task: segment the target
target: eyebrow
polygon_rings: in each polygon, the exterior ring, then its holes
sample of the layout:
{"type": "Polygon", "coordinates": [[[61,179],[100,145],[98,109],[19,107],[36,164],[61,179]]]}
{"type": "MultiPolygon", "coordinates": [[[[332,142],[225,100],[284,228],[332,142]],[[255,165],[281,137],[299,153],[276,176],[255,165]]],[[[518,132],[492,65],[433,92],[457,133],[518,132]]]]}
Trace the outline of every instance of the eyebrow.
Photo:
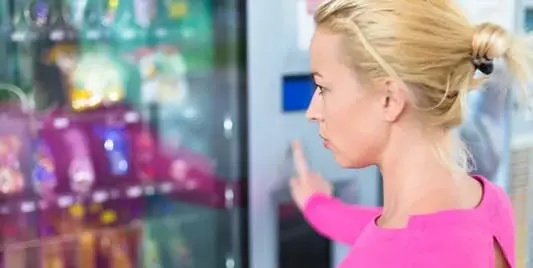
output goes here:
{"type": "Polygon", "coordinates": [[[317,76],[322,77],[322,75],[318,72],[313,72],[312,71],[311,76],[317,76]]]}

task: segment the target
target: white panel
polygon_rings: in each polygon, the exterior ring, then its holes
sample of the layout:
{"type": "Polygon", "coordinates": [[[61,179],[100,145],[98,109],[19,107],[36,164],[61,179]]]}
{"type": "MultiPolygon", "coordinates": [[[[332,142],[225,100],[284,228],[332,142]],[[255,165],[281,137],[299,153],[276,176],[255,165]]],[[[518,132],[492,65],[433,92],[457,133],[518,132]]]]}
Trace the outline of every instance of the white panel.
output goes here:
{"type": "Polygon", "coordinates": [[[249,202],[250,210],[249,229],[250,235],[249,240],[250,266],[254,268],[272,268],[277,267],[277,257],[275,223],[276,218],[274,205],[270,199],[269,189],[273,188],[273,184],[277,175],[275,171],[279,165],[278,161],[282,160],[281,153],[286,145],[283,141],[282,123],[283,118],[279,112],[280,108],[280,80],[282,67],[283,51],[282,47],[273,45],[280,39],[276,34],[283,27],[282,13],[278,11],[284,0],[271,0],[265,1],[247,0],[247,15],[248,93],[249,131],[249,202]]]}
{"type": "MultiPolygon", "coordinates": [[[[277,268],[277,239],[275,202],[272,198],[272,192],[287,185],[287,174],[280,172],[287,163],[286,153],[291,139],[300,138],[312,167],[330,180],[357,178],[359,191],[357,202],[372,205],[377,203],[378,184],[376,168],[371,168],[359,171],[340,169],[329,152],[324,149],[315,126],[306,120],[303,112],[287,114],[281,113],[281,90],[283,76],[291,74],[306,74],[310,72],[309,67],[308,42],[314,25],[309,25],[310,17],[297,21],[304,7],[299,0],[271,0],[267,1],[247,0],[248,81],[249,135],[249,168],[250,240],[251,268],[277,268]],[[304,25],[301,31],[297,28],[304,25]]],[[[335,264],[344,256],[345,249],[335,245],[333,252],[335,264]]],[[[307,0],[313,2],[318,0],[307,0]]]]}

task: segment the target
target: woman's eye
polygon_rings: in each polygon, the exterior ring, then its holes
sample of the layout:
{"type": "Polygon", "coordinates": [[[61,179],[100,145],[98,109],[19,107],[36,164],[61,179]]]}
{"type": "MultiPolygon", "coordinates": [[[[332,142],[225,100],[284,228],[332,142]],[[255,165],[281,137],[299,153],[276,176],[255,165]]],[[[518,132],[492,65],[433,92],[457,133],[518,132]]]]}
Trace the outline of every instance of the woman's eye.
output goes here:
{"type": "Polygon", "coordinates": [[[323,95],[324,91],[324,88],[320,86],[317,85],[316,87],[316,91],[317,90],[319,95],[323,95]]]}

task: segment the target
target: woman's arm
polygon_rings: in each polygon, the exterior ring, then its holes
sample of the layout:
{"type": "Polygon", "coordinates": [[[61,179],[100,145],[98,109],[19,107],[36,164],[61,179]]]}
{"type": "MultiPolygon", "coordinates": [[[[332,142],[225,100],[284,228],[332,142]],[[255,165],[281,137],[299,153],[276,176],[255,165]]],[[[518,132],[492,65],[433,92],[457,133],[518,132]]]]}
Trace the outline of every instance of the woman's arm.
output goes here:
{"type": "Polygon", "coordinates": [[[380,208],[346,204],[339,200],[324,194],[317,193],[311,196],[307,201],[303,209],[304,216],[308,223],[320,234],[332,240],[348,245],[353,245],[360,234],[370,221],[374,220],[381,212],[380,208]]]}

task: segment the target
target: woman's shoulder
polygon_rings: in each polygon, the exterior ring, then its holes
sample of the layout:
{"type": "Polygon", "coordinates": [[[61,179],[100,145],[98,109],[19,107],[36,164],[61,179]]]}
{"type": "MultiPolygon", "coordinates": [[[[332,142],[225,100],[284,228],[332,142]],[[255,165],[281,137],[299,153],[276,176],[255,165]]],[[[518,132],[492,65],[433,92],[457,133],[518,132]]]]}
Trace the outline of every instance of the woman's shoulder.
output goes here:
{"type": "Polygon", "coordinates": [[[343,267],[421,267],[443,268],[456,267],[490,267],[487,257],[493,249],[488,228],[477,228],[473,223],[461,224],[434,224],[436,217],[417,219],[415,224],[410,223],[406,228],[392,229],[381,228],[371,222],[351,249],[343,267]]]}
{"type": "Polygon", "coordinates": [[[472,225],[478,226],[477,230],[485,226],[491,229],[499,222],[493,220],[496,218],[513,218],[512,204],[508,195],[501,187],[485,178],[481,176],[475,175],[471,177],[480,183],[482,190],[481,200],[479,200],[478,205],[472,208],[464,209],[451,209],[428,214],[416,215],[411,217],[410,221],[410,225],[416,229],[433,229],[430,227],[437,227],[436,230],[441,230],[463,228],[468,228],[472,225]]]}
{"type": "Polygon", "coordinates": [[[512,260],[515,253],[514,244],[514,220],[511,207],[510,199],[502,188],[486,179],[478,176],[474,176],[481,184],[483,188],[483,194],[478,206],[471,209],[454,209],[425,214],[411,216],[405,228],[395,229],[380,228],[376,223],[379,215],[374,218],[364,230],[352,249],[344,267],[353,267],[357,265],[367,267],[393,267],[391,261],[401,257],[403,264],[395,267],[431,267],[435,268],[462,267],[491,267],[491,259],[485,257],[494,253],[494,240],[498,241],[505,255],[512,260]]]}
{"type": "Polygon", "coordinates": [[[504,189],[495,183],[482,176],[474,175],[473,178],[477,179],[483,186],[483,197],[480,207],[494,213],[507,213],[512,214],[512,205],[511,200],[509,196],[504,189]]]}

